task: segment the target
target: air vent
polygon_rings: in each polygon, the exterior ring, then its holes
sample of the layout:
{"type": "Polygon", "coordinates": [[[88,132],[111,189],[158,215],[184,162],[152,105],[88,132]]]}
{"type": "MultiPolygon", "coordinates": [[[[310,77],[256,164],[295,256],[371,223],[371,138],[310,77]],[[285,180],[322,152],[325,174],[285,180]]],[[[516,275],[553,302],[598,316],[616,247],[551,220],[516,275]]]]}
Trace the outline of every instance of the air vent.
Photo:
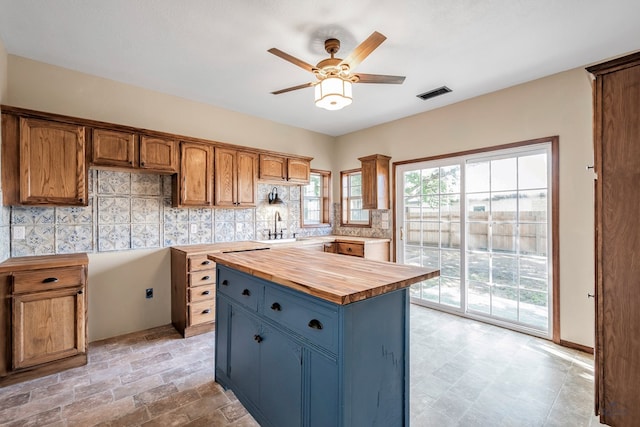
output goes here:
{"type": "Polygon", "coordinates": [[[425,100],[439,96],[452,91],[451,89],[445,86],[420,94],[416,95],[419,99],[425,100]]]}

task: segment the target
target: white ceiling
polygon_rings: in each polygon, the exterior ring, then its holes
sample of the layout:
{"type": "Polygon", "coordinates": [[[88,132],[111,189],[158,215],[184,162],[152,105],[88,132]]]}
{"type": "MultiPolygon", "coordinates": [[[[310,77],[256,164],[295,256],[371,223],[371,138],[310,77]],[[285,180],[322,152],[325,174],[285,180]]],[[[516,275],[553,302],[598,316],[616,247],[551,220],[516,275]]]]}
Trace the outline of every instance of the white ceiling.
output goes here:
{"type": "Polygon", "coordinates": [[[13,54],[330,135],[336,136],[446,105],[520,83],[640,49],[640,1],[636,0],[211,0],[0,0],[0,38],[9,54],[13,54]],[[344,57],[375,30],[383,33],[388,39],[357,67],[358,72],[407,76],[403,85],[354,84],[353,104],[340,111],[325,111],[314,106],[312,88],[271,96],[272,91],[312,81],[313,75],[267,52],[274,46],[313,65],[327,56],[322,43],[331,36],[343,42],[338,57],[344,57]],[[415,95],[447,84],[453,92],[425,102],[415,95]]]}

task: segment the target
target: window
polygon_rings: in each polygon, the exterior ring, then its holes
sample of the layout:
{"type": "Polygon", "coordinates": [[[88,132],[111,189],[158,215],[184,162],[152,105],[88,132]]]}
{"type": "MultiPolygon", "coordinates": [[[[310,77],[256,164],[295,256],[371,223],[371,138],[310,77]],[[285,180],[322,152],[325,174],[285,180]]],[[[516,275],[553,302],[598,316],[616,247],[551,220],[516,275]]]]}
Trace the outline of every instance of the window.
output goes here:
{"type": "Polygon", "coordinates": [[[311,170],[309,184],[301,187],[302,213],[301,223],[302,227],[317,227],[330,225],[329,215],[330,199],[330,182],[331,172],[319,170],[311,170]]]}
{"type": "Polygon", "coordinates": [[[370,226],[370,215],[368,210],[362,208],[362,176],[361,169],[341,172],[341,196],[342,214],[341,225],[352,226],[370,226]]]}

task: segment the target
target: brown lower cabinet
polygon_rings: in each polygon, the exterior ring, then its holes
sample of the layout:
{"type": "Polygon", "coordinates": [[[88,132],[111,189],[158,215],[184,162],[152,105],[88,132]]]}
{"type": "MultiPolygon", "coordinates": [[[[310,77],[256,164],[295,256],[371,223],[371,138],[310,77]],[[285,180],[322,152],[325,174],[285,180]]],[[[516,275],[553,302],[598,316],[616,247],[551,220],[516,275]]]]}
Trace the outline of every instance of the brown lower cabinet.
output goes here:
{"type": "Polygon", "coordinates": [[[640,409],[638,394],[640,387],[640,239],[640,223],[637,218],[640,210],[640,192],[638,188],[640,180],[640,52],[588,68],[595,76],[594,116],[595,170],[596,176],[595,190],[596,318],[595,359],[596,401],[595,410],[603,423],[616,427],[638,426],[640,422],[640,409]]]}
{"type": "Polygon", "coordinates": [[[324,244],[324,252],[328,252],[380,261],[390,261],[389,243],[387,240],[382,239],[378,241],[370,241],[344,240],[338,239],[333,242],[328,242],[324,244]]]}
{"type": "Polygon", "coordinates": [[[206,245],[189,247],[171,247],[171,316],[173,325],[185,338],[214,330],[215,314],[216,263],[207,258],[207,254],[211,251],[206,245]],[[198,251],[199,246],[202,250],[198,251]]]}
{"type": "Polygon", "coordinates": [[[0,309],[0,379],[0,385],[5,385],[46,375],[66,369],[87,364],[87,277],[88,259],[86,254],[74,254],[12,258],[0,264],[0,295],[2,302],[0,309]]]}

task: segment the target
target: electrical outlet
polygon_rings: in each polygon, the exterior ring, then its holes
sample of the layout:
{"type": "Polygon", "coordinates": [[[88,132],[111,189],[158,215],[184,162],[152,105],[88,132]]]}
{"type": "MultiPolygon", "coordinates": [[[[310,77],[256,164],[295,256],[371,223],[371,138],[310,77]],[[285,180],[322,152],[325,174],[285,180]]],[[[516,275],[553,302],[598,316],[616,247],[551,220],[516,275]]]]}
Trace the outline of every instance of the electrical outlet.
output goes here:
{"type": "Polygon", "coordinates": [[[153,288],[148,288],[145,290],[146,298],[149,299],[153,298],[153,288]]]}
{"type": "Polygon", "coordinates": [[[191,224],[190,227],[190,231],[193,235],[194,234],[198,232],[198,225],[196,224],[191,224]]]}

